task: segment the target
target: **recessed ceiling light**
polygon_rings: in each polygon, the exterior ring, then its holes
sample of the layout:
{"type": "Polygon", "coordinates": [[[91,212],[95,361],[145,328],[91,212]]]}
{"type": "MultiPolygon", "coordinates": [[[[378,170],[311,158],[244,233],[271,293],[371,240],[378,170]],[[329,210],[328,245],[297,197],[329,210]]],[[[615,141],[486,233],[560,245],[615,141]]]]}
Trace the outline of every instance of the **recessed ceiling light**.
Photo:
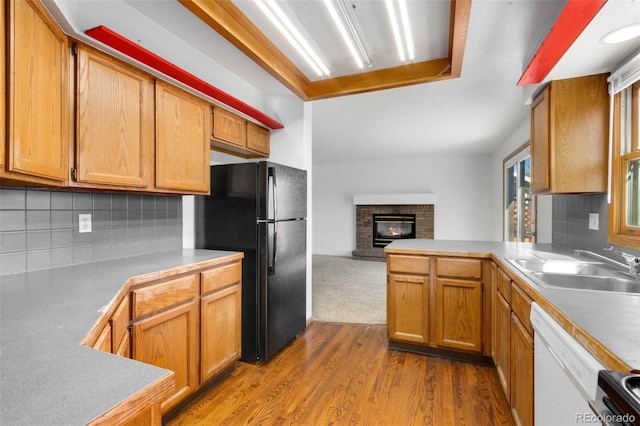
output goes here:
{"type": "Polygon", "coordinates": [[[615,30],[603,36],[600,40],[602,43],[609,44],[621,43],[632,39],[640,36],[640,24],[633,24],[615,30]]]}

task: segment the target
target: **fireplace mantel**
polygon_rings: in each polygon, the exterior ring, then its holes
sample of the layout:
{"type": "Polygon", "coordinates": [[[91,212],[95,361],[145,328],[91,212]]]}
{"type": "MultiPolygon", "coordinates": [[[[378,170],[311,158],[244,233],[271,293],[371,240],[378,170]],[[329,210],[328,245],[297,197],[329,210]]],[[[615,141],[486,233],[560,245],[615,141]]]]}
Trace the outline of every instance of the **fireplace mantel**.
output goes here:
{"type": "Polygon", "coordinates": [[[408,194],[355,194],[353,197],[353,204],[356,205],[435,205],[435,194],[431,193],[410,193],[408,194]]]}

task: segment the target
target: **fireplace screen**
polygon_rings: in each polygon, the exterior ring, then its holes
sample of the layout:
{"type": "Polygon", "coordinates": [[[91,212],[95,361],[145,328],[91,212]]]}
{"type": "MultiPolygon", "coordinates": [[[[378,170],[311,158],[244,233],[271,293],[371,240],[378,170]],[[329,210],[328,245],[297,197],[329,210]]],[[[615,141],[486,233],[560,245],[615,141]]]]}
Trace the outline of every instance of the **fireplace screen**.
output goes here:
{"type": "Polygon", "coordinates": [[[415,214],[400,214],[396,215],[390,214],[373,214],[373,247],[383,247],[395,240],[400,239],[415,238],[415,214]]]}

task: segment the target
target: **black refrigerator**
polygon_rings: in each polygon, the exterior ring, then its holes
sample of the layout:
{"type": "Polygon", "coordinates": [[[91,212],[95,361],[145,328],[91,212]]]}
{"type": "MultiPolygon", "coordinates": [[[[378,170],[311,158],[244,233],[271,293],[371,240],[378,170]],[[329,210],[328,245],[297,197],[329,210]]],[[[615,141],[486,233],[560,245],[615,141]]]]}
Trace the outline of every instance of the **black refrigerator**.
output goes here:
{"type": "Polygon", "coordinates": [[[229,250],[244,252],[242,271],[242,361],[254,363],[268,359],[303,331],[306,326],[306,222],[307,194],[306,171],[268,162],[260,162],[211,166],[211,196],[195,196],[195,231],[197,248],[229,250]]]}

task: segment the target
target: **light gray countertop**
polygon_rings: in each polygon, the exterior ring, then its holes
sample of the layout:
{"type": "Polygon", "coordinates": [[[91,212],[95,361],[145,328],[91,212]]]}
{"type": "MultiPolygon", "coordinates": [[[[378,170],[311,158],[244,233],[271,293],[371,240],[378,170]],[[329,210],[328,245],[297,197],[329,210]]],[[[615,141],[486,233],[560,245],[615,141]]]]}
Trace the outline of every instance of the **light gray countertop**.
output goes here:
{"type": "Polygon", "coordinates": [[[235,253],[226,251],[184,249],[122,259],[63,267],[12,275],[0,276],[0,425],[84,425],[141,389],[167,374],[167,370],[95,350],[79,344],[102,315],[100,310],[110,303],[129,278],[213,260],[235,253]]]}
{"type": "MultiPolygon", "coordinates": [[[[538,256],[551,258],[574,257],[573,251],[548,244],[514,243],[486,241],[457,241],[418,239],[414,240],[398,240],[387,246],[385,250],[389,252],[400,252],[423,251],[432,255],[448,255],[457,256],[461,255],[486,257],[488,255],[501,259],[504,267],[517,274],[536,292],[561,312],[573,323],[611,352],[624,363],[634,369],[640,369],[640,295],[626,293],[550,288],[538,285],[508,263],[506,258],[520,258],[538,256]]],[[[592,354],[599,358],[597,353],[592,354]]]]}

